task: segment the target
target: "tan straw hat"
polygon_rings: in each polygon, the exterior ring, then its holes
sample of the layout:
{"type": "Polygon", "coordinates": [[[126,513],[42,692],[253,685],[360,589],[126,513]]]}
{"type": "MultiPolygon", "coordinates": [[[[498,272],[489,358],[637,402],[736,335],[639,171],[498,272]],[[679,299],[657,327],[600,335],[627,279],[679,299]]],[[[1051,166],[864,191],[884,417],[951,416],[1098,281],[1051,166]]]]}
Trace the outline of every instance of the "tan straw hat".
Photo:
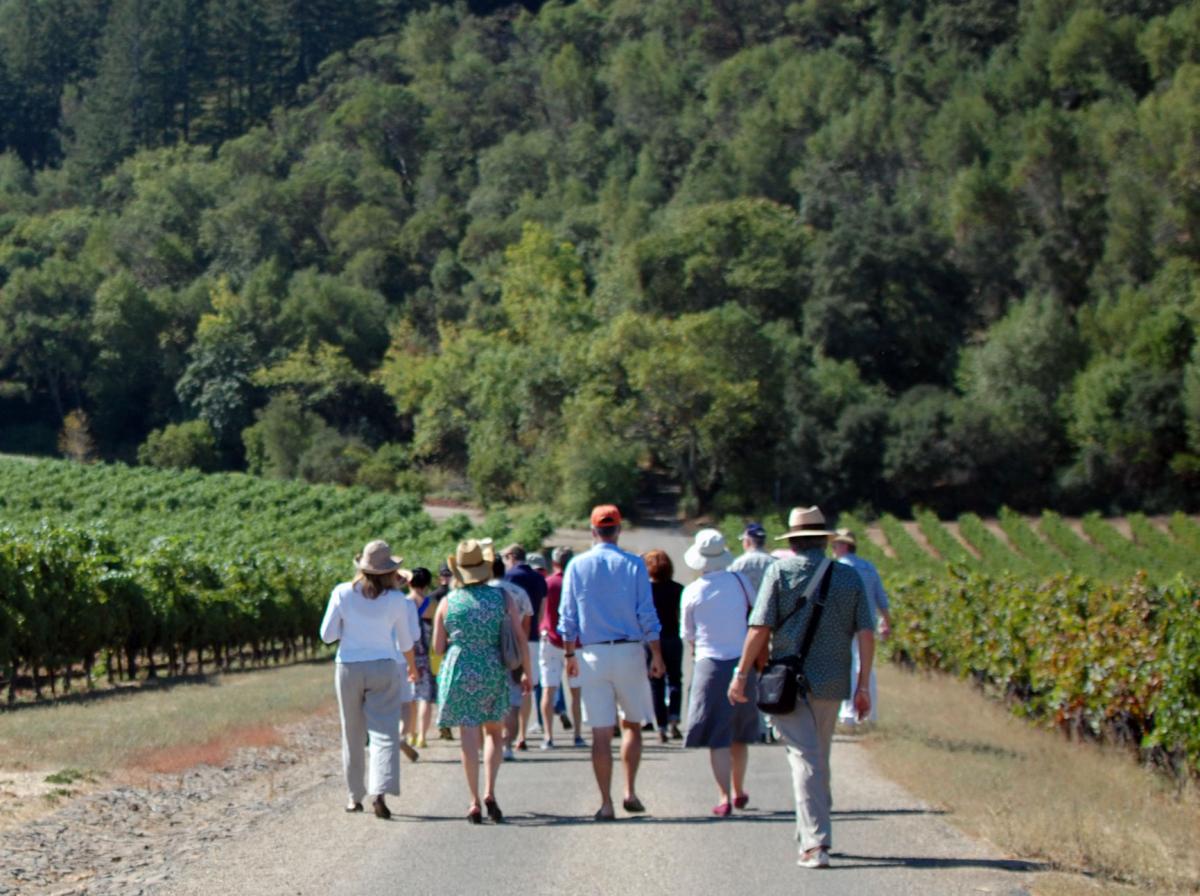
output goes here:
{"type": "Polygon", "coordinates": [[[833,535],[833,532],[825,528],[826,522],[825,517],[816,505],[806,508],[794,508],[789,512],[788,525],[789,531],[775,539],[779,541],[794,537],[812,537],[833,535]]]}
{"type": "Polygon", "coordinates": [[[464,586],[488,581],[492,576],[494,557],[494,548],[491,543],[483,544],[473,538],[458,543],[455,554],[447,558],[447,563],[456,581],[464,586]]]}
{"type": "Polygon", "coordinates": [[[385,540],[375,540],[368,543],[355,559],[356,568],[362,573],[374,575],[384,575],[399,571],[403,558],[392,555],[390,547],[385,540]]]}
{"type": "Polygon", "coordinates": [[[851,529],[845,528],[838,528],[831,541],[843,543],[856,548],[856,538],[854,533],[851,529]]]}

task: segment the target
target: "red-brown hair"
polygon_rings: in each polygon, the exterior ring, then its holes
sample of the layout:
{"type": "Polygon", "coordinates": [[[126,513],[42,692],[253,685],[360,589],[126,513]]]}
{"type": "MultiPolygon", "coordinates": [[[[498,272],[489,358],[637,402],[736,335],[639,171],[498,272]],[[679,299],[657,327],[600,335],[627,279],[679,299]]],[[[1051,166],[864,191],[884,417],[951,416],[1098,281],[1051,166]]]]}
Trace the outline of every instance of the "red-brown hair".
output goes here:
{"type": "Polygon", "coordinates": [[[673,564],[667,553],[660,549],[653,549],[642,555],[650,578],[652,582],[669,581],[673,578],[673,564]]]}

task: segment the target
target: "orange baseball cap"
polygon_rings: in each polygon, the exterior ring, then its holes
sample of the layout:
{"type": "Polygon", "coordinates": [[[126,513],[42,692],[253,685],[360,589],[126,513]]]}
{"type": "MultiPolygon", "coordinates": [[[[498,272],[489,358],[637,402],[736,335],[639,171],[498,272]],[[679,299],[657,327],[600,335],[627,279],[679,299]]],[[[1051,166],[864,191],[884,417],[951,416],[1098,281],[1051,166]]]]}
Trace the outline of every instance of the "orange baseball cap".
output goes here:
{"type": "Polygon", "coordinates": [[[619,525],[622,521],[619,509],[614,505],[598,505],[592,509],[590,520],[592,527],[596,528],[609,527],[619,525]]]}

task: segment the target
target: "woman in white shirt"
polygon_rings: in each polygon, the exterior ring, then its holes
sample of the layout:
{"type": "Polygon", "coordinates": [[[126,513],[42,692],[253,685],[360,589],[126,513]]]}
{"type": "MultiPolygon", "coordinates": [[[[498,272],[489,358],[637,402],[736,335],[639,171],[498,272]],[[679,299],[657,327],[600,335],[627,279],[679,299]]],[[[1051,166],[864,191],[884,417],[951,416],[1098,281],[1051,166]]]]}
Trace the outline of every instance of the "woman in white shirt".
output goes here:
{"type": "MultiPolygon", "coordinates": [[[[759,741],[760,730],[754,695],[745,703],[731,705],[726,693],[736,671],[747,630],[746,621],[753,602],[749,584],[741,575],[726,570],[733,559],[720,532],[712,528],[699,531],[684,557],[686,565],[702,574],[684,589],[681,598],[680,629],[682,639],[692,645],[694,661],[688,712],[688,728],[684,743],[685,747],[709,747],[713,772],[721,799],[711,812],[720,817],[729,817],[734,807],[744,809],[750,800],[744,786],[749,754],[748,744],[759,741]]],[[[753,671],[746,683],[748,695],[757,689],[753,671]]]]}
{"type": "Polygon", "coordinates": [[[385,794],[399,795],[399,726],[405,690],[398,665],[402,656],[406,662],[408,679],[411,683],[419,677],[412,648],[419,633],[412,631],[407,596],[397,588],[401,558],[392,556],[388,543],[378,539],[367,544],[355,561],[357,574],[352,581],[339,584],[332,591],[319,634],[325,643],[338,642],[335,682],[341,717],[343,768],[349,796],[346,812],[362,812],[364,795],[371,795],[375,816],[386,819],[392,815],[385,802],[385,794]],[[364,742],[368,742],[369,764],[364,768],[364,742]]]}

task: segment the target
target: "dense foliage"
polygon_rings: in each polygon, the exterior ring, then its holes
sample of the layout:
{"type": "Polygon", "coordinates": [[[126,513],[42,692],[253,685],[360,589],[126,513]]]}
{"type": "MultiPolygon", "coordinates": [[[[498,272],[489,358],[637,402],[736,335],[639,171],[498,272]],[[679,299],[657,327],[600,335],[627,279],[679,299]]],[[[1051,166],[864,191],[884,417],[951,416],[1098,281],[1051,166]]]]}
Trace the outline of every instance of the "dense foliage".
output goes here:
{"type": "Polygon", "coordinates": [[[167,675],[205,671],[206,660],[215,668],[286,660],[312,653],[325,600],[317,583],[331,580],[331,570],[303,559],[272,556],[203,554],[182,541],[160,537],[145,551],[135,555],[113,537],[77,528],[40,526],[28,534],[0,528],[0,681],[5,683],[9,704],[16,700],[19,678],[25,677],[39,699],[45,682],[54,693],[60,675],[68,691],[76,674],[91,688],[98,663],[109,681],[138,678],[142,668],[153,679],[161,666],[167,675]]]}
{"type": "Polygon", "coordinates": [[[1143,575],[1125,583],[1105,584],[1080,576],[1060,575],[1034,584],[1018,579],[976,575],[905,580],[891,590],[897,606],[891,655],[894,659],[971,678],[1008,701],[1018,713],[1049,722],[1074,735],[1105,739],[1139,748],[1147,759],[1179,773],[1200,774],[1200,593],[1195,580],[1179,579],[1165,586],[1150,586],[1143,575]]]}
{"type": "Polygon", "coordinates": [[[0,681],[14,700],[19,677],[40,694],[44,683],[55,689],[60,676],[69,688],[72,672],[91,685],[99,667],[109,679],[181,672],[284,660],[312,652],[329,589],[352,574],[351,559],[367,540],[384,536],[409,566],[437,567],[458,539],[469,533],[540,544],[553,527],[543,514],[533,513],[515,524],[503,513],[493,514],[476,530],[463,514],[436,526],[414,499],[349,489],[268,481],[240,474],[211,475],[63,462],[0,460],[0,595],[0,681]]]}
{"type": "MultiPolygon", "coordinates": [[[[1035,522],[1004,508],[998,520],[986,521],[971,513],[960,516],[952,527],[923,511],[910,524],[885,514],[870,538],[866,522],[844,514],[837,522],[858,532],[860,553],[879,568],[892,601],[892,639],[884,644],[883,655],[905,665],[938,670],[971,679],[1022,716],[1057,727],[1072,736],[1104,740],[1136,748],[1146,760],[1182,776],[1200,774],[1200,522],[1179,512],[1161,524],[1135,514],[1123,520],[1128,536],[1112,521],[1092,515],[1073,523],[1048,510],[1035,522]]],[[[721,523],[728,540],[735,540],[744,522],[736,516],[721,523]]],[[[784,520],[771,516],[765,520],[770,535],[786,531],[784,520]]]]}
{"type": "Polygon", "coordinates": [[[638,488],[638,470],[663,471],[684,489],[686,510],[808,498],[830,505],[989,511],[998,506],[1153,510],[1195,504],[1200,491],[1200,177],[1200,0],[966,0],[724,3],[713,0],[581,0],[476,14],[464,5],[366,0],[329,5],[263,0],[173,2],[2,0],[0,20],[0,102],[4,104],[0,164],[0,450],[52,451],[68,412],[82,408],[99,455],[165,466],[248,469],[274,476],[388,486],[463,475],[479,498],[553,500],[576,511],[598,496],[624,501],[638,488]]]}

